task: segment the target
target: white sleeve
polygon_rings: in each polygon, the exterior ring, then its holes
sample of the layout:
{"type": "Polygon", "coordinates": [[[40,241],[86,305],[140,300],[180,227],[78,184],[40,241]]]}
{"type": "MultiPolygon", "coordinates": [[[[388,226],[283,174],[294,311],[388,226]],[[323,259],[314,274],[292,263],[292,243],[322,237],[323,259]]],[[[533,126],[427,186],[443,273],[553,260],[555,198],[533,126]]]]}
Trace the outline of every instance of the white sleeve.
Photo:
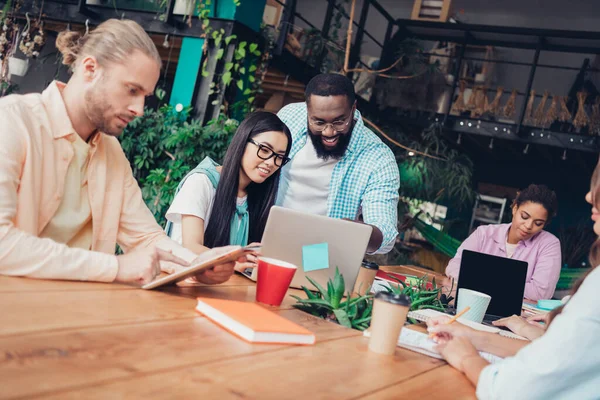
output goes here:
{"type": "Polygon", "coordinates": [[[173,223],[181,223],[182,215],[192,215],[202,219],[206,220],[212,204],[216,192],[210,180],[205,174],[199,173],[195,173],[187,178],[180,190],[175,197],[166,214],[166,218],[173,223]]]}
{"type": "Polygon", "coordinates": [[[600,385],[600,310],[597,306],[597,289],[600,284],[600,268],[589,275],[578,291],[572,298],[563,311],[554,321],[543,336],[535,340],[512,357],[486,367],[480,375],[477,387],[477,398],[482,399],[508,399],[512,400],[523,399],[597,399],[600,385]]]}

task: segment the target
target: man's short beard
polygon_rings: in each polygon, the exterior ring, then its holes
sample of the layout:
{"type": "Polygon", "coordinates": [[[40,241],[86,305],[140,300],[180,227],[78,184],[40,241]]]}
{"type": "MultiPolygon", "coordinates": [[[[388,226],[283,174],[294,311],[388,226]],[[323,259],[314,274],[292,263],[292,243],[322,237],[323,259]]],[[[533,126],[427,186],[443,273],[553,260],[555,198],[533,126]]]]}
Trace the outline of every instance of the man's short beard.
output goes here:
{"type": "Polygon", "coordinates": [[[105,82],[108,77],[104,75],[92,88],[85,93],[84,98],[86,103],[87,115],[90,121],[94,126],[96,130],[111,136],[119,136],[122,132],[122,130],[118,131],[111,130],[109,122],[106,118],[110,113],[108,112],[111,108],[110,104],[105,100],[108,98],[104,89],[105,82]]]}
{"type": "Polygon", "coordinates": [[[308,133],[311,140],[316,151],[318,157],[326,161],[330,159],[341,159],[344,155],[348,147],[349,143],[351,139],[352,133],[354,126],[354,122],[353,120],[349,130],[346,134],[335,133],[338,138],[338,142],[336,147],[330,150],[325,147],[323,143],[321,138],[323,134],[316,134],[311,131],[309,126],[308,133]]]}

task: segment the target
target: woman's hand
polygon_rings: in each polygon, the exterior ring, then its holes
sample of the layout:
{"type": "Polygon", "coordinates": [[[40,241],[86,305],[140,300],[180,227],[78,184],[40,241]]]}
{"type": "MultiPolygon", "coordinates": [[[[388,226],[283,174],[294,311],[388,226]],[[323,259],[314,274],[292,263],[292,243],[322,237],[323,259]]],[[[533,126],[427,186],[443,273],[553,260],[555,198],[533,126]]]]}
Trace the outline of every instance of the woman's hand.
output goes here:
{"type": "MultiPolygon", "coordinates": [[[[242,273],[248,268],[254,268],[258,266],[258,258],[261,254],[260,250],[256,250],[246,255],[246,260],[243,262],[237,262],[234,268],[238,272],[242,273]]],[[[261,243],[257,242],[254,242],[247,246],[261,246],[261,243]]]]}
{"type": "Polygon", "coordinates": [[[230,278],[234,271],[234,262],[217,265],[210,269],[204,271],[199,274],[195,275],[196,280],[201,283],[212,285],[220,284],[226,282],[230,278]]]}
{"type": "Polygon", "coordinates": [[[480,373],[489,363],[481,358],[474,343],[478,340],[480,332],[456,321],[451,324],[445,323],[450,319],[447,317],[440,317],[432,319],[427,322],[429,332],[436,333],[434,339],[438,344],[436,349],[450,365],[466,375],[469,380],[475,385],[477,385],[480,373]]]}
{"type": "Polygon", "coordinates": [[[528,327],[528,322],[523,318],[516,315],[512,315],[512,316],[492,321],[492,325],[505,327],[509,329],[513,332],[519,335],[523,336],[522,333],[524,329],[528,327]]]}
{"type": "MultiPolygon", "coordinates": [[[[234,272],[235,262],[232,261],[219,264],[209,269],[203,271],[195,275],[194,278],[198,282],[206,284],[218,284],[226,282],[234,272]]],[[[226,246],[222,247],[219,247],[203,252],[190,264],[195,265],[212,258],[216,258],[225,254],[229,251],[235,248],[235,246],[226,246]]],[[[236,261],[239,262],[245,262],[246,258],[247,257],[243,256],[236,261]]]]}
{"type": "Polygon", "coordinates": [[[545,330],[548,324],[549,313],[545,313],[547,314],[539,314],[528,317],[527,320],[529,323],[539,327],[545,330]]]}
{"type": "Polygon", "coordinates": [[[454,338],[465,338],[472,340],[477,333],[475,329],[471,328],[456,321],[451,324],[446,324],[451,318],[443,316],[427,320],[428,332],[437,334],[432,339],[438,343],[444,343],[454,338]]]}
{"type": "Polygon", "coordinates": [[[468,358],[480,358],[479,353],[468,338],[464,337],[455,337],[438,345],[436,348],[444,358],[451,366],[464,373],[465,372],[464,363],[468,358]]]}
{"type": "Polygon", "coordinates": [[[506,327],[516,334],[524,337],[530,340],[533,340],[541,336],[546,331],[539,326],[535,325],[527,320],[521,317],[516,315],[512,315],[512,316],[500,319],[492,322],[493,325],[506,327]]]}

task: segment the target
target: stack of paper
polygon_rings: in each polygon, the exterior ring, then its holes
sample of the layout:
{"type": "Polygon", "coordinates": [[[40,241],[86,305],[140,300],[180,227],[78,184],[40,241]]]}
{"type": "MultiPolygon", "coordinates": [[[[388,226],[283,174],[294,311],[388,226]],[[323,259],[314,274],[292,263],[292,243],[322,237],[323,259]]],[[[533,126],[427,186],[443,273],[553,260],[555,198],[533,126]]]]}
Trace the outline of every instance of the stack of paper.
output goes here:
{"type": "MultiPolygon", "coordinates": [[[[432,357],[439,359],[444,359],[436,349],[437,344],[431,339],[430,339],[428,335],[406,327],[403,327],[401,331],[397,344],[398,346],[432,357]]],[[[485,352],[479,352],[482,358],[486,359],[488,362],[493,363],[503,359],[502,358],[485,352]]],[[[365,330],[363,334],[367,337],[370,337],[370,330],[365,330]]]]}
{"type": "MultiPolygon", "coordinates": [[[[506,331],[496,327],[485,325],[468,320],[463,317],[459,317],[457,321],[476,330],[499,334],[503,336],[523,340],[528,340],[526,338],[509,331],[506,331]]],[[[424,309],[422,310],[412,311],[408,313],[408,317],[416,320],[426,322],[431,318],[442,316],[452,317],[452,315],[446,314],[435,310],[429,309],[424,309]]]]}

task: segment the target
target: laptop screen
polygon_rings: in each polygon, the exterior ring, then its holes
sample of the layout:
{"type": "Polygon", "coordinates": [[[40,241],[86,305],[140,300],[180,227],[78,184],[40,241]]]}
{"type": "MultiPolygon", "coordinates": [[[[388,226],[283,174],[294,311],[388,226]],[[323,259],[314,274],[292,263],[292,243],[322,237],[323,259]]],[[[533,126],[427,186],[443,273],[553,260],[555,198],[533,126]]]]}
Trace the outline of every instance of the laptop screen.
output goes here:
{"type": "Polygon", "coordinates": [[[458,304],[458,289],[463,288],[474,290],[492,296],[486,315],[502,317],[521,314],[528,265],[527,262],[466,250],[462,254],[461,266],[458,279],[456,304],[458,304]]]}

